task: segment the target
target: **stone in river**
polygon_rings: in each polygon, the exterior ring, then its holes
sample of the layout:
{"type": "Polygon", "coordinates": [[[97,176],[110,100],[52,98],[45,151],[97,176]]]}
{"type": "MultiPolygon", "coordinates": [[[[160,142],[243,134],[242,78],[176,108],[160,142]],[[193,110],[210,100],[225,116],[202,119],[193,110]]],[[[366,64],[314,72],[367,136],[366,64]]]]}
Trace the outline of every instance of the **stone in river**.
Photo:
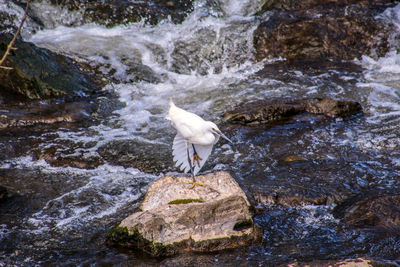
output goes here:
{"type": "Polygon", "coordinates": [[[206,186],[197,186],[193,189],[189,189],[191,178],[187,177],[176,178],[169,176],[165,176],[154,182],[150,187],[140,207],[141,211],[135,213],[126,218],[116,227],[111,230],[108,237],[109,241],[113,244],[140,249],[154,256],[169,256],[183,252],[209,252],[249,245],[260,240],[261,236],[261,230],[253,221],[249,202],[245,194],[234,179],[227,172],[217,172],[199,176],[195,179],[206,186]]]}
{"type": "Polygon", "coordinates": [[[288,119],[294,116],[307,112],[314,114],[325,115],[329,117],[346,117],[357,113],[362,112],[362,107],[358,102],[346,100],[338,100],[327,98],[304,99],[296,100],[281,98],[283,99],[275,99],[261,100],[250,102],[245,102],[241,103],[232,110],[225,112],[224,117],[225,121],[235,124],[252,125],[257,125],[271,123],[288,119]]]}

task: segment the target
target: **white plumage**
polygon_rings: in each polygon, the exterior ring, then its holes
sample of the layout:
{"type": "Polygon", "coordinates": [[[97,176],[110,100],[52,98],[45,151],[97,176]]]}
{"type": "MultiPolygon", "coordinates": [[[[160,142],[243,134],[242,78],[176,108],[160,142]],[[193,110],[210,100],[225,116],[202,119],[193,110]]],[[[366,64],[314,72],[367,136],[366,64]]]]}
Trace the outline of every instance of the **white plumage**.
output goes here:
{"type": "Polygon", "coordinates": [[[173,144],[173,157],[176,166],[186,173],[190,171],[192,174],[194,184],[195,182],[195,176],[200,170],[211,153],[214,144],[218,141],[220,136],[232,143],[226,136],[221,133],[216,124],[210,121],[206,121],[197,115],[193,113],[184,110],[176,106],[170,98],[169,107],[169,112],[166,118],[171,121],[172,126],[177,130],[177,134],[174,139],[173,144]]]}

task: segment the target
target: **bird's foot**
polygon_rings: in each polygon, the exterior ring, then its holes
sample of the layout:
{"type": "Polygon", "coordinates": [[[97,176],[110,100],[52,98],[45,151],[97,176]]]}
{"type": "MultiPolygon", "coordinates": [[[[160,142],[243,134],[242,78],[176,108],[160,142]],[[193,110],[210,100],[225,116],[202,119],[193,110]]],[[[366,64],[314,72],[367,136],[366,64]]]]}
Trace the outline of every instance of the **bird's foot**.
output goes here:
{"type": "Polygon", "coordinates": [[[202,157],[201,159],[197,153],[194,153],[193,156],[193,162],[194,166],[196,162],[197,162],[199,169],[200,167],[200,160],[202,160],[202,157]]]}
{"type": "Polygon", "coordinates": [[[204,186],[206,185],[196,182],[188,182],[193,185],[188,189],[193,189],[196,185],[201,186],[205,187],[204,186]]]}

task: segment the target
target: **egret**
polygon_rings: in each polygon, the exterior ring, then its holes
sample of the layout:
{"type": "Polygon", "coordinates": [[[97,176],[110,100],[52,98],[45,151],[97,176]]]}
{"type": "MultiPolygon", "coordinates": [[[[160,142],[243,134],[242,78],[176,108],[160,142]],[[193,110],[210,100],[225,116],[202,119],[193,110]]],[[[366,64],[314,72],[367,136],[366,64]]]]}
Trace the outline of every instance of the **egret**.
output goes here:
{"type": "Polygon", "coordinates": [[[190,170],[193,180],[191,190],[197,185],[203,185],[195,181],[195,176],[200,170],[211,153],[213,145],[217,143],[220,137],[224,138],[229,142],[233,144],[231,140],[222,133],[218,128],[216,124],[210,121],[206,121],[197,115],[193,113],[184,110],[176,106],[170,97],[169,104],[169,111],[166,119],[171,121],[172,126],[176,129],[177,133],[173,141],[173,159],[176,164],[176,166],[186,173],[190,170]]]}

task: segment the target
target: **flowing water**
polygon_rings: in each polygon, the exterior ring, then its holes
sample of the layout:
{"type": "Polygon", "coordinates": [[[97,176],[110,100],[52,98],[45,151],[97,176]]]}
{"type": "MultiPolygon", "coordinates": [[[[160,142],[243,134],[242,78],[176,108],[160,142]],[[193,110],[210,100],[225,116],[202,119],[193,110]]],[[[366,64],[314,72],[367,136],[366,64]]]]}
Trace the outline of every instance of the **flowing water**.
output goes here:
{"type": "MultiPolygon", "coordinates": [[[[103,88],[104,93],[90,100],[99,104],[98,110],[89,115],[87,121],[75,124],[63,124],[5,131],[1,132],[0,143],[8,154],[0,157],[0,183],[15,193],[0,209],[0,265],[14,264],[18,265],[51,264],[62,265],[119,264],[156,265],[162,260],[148,258],[132,251],[124,251],[107,246],[104,242],[108,229],[136,210],[149,184],[167,172],[177,174],[172,162],[171,147],[174,131],[165,119],[169,96],[179,106],[221,124],[221,129],[237,143],[237,151],[222,141],[218,144],[202,171],[226,170],[232,173],[245,191],[250,194],[255,190],[271,193],[279,190],[331,196],[336,200],[370,190],[396,189],[400,187],[400,57],[394,49],[382,58],[364,57],[345,66],[314,71],[303,69],[276,70],[268,75],[262,71],[264,65],[285,64],[283,58],[256,63],[252,43],[252,34],[259,22],[259,17],[252,16],[258,9],[259,1],[243,1],[239,7],[235,1],[224,0],[217,6],[196,2],[194,11],[178,26],[166,20],[156,26],[137,23],[109,28],[93,24],[71,27],[59,26],[39,31],[33,35],[26,33],[26,39],[38,45],[90,63],[104,73],[113,82],[103,88]],[[282,97],[298,98],[322,96],[359,101],[365,113],[346,119],[323,120],[317,116],[299,116],[283,124],[255,127],[230,127],[223,124],[221,118],[223,112],[244,101],[282,97]],[[298,155],[304,160],[290,163],[283,160],[290,155],[298,155]],[[140,168],[131,161],[144,161],[146,168],[140,168]],[[44,155],[51,152],[57,160],[49,161],[44,155]],[[81,161],[89,164],[76,166],[81,161]]],[[[187,262],[227,265],[240,264],[262,265],[266,262],[273,264],[287,263],[293,260],[338,259],[365,255],[391,261],[400,260],[400,235],[377,238],[374,233],[342,228],[332,214],[333,204],[329,201],[323,205],[294,206],[260,205],[255,220],[264,230],[264,243],[253,247],[207,255],[188,255],[187,262]]],[[[394,7],[379,15],[394,23],[400,23],[400,7],[394,7]]],[[[181,257],[163,260],[163,264],[172,266],[182,264],[181,257]]],[[[393,33],[391,46],[396,47],[397,33],[393,33]]],[[[60,14],[60,24],[66,15],[64,9],[60,14]]]]}

